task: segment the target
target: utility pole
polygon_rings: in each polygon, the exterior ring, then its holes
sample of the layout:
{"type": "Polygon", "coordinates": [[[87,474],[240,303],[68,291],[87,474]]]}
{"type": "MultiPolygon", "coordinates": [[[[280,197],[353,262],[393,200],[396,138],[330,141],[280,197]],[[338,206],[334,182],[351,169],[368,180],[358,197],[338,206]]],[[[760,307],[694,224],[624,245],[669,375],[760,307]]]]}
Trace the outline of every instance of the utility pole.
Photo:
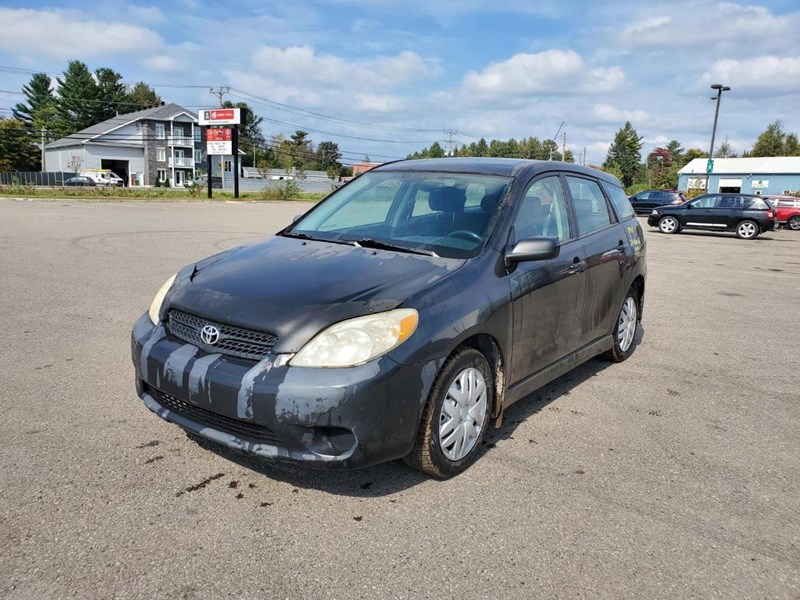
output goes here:
{"type": "Polygon", "coordinates": [[[448,137],[447,144],[447,153],[446,151],[447,156],[452,156],[453,152],[453,136],[459,133],[457,130],[449,129],[444,132],[448,137]]]}
{"type": "Polygon", "coordinates": [[[553,147],[554,145],[557,150],[557,142],[556,142],[558,135],[563,127],[564,123],[564,121],[562,121],[556,133],[553,137],[551,141],[552,141],[550,148],[548,160],[551,161],[552,159],[553,147]]]}
{"type": "MultiPolygon", "coordinates": [[[[210,93],[218,98],[219,106],[222,109],[222,99],[225,94],[229,94],[231,88],[227,87],[221,87],[213,88],[209,88],[210,93]]],[[[220,156],[219,159],[222,187],[223,191],[225,188],[225,156],[220,156]]],[[[212,174],[209,168],[209,180],[212,178],[212,174]]]]}
{"type": "Polygon", "coordinates": [[[586,152],[587,150],[585,146],[584,146],[582,158],[582,163],[584,167],[586,164],[586,152]]]}
{"type": "Polygon", "coordinates": [[[46,154],[45,150],[46,130],[42,125],[41,132],[41,171],[42,173],[46,172],[46,154]]]}
{"type": "Polygon", "coordinates": [[[566,162],[566,132],[565,132],[561,135],[563,135],[562,142],[562,162],[566,162]]]}

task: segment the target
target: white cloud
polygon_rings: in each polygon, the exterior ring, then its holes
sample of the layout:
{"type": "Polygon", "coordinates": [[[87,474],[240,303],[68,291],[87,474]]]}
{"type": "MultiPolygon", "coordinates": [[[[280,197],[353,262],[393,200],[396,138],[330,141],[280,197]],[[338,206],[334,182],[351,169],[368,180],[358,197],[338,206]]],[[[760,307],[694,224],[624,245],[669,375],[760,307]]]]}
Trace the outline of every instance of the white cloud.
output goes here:
{"type": "Polygon", "coordinates": [[[714,62],[711,66],[701,77],[701,82],[705,84],[720,83],[727,84],[738,92],[751,93],[779,93],[800,92],[800,57],[762,56],[744,60],[724,59],[714,62]]]}
{"type": "Polygon", "coordinates": [[[163,46],[163,39],[155,32],[146,28],[119,22],[93,20],[73,11],[18,9],[0,8],[0,21],[3,25],[3,33],[0,37],[0,48],[19,54],[38,56],[47,55],[55,57],[78,56],[82,58],[102,56],[130,51],[152,50],[163,46]]]}
{"type": "Polygon", "coordinates": [[[668,14],[657,14],[644,17],[623,28],[621,39],[629,47],[663,47],[681,49],[697,52],[699,47],[722,46],[745,53],[752,48],[778,43],[784,46],[787,39],[795,39],[800,21],[800,13],[795,12],[779,16],[772,13],[765,7],[724,2],[716,3],[691,2],[682,6],[685,10],[671,4],[668,14]]]}
{"type": "Polygon", "coordinates": [[[607,93],[619,88],[625,83],[625,74],[619,66],[592,68],[585,63],[579,54],[571,50],[548,50],[543,52],[533,54],[527,53],[516,54],[506,61],[493,63],[479,72],[471,71],[464,77],[463,86],[466,92],[483,96],[493,96],[516,97],[533,94],[556,95],[568,95],[588,93],[607,93]]]}
{"type": "Polygon", "coordinates": [[[406,105],[405,101],[401,98],[389,95],[383,95],[367,93],[357,94],[355,98],[355,108],[361,112],[380,113],[394,113],[405,109],[406,105]]]}
{"type": "Polygon", "coordinates": [[[338,56],[317,54],[312,46],[304,45],[283,48],[264,46],[256,51],[253,58],[253,65],[260,74],[307,87],[321,84],[337,88],[362,89],[386,88],[417,80],[438,76],[442,71],[437,62],[426,59],[411,51],[404,51],[395,56],[382,56],[366,59],[346,60],[338,56]]]}
{"type": "Polygon", "coordinates": [[[148,69],[154,71],[166,72],[177,71],[181,69],[184,63],[173,56],[166,54],[152,55],[143,62],[143,66],[148,69]]]}
{"type": "Polygon", "coordinates": [[[594,121],[601,123],[621,124],[628,120],[635,125],[643,124],[652,121],[651,114],[641,110],[632,110],[628,111],[619,109],[609,104],[600,103],[593,106],[590,114],[594,121]]]}
{"type": "Polygon", "coordinates": [[[166,17],[162,11],[156,6],[146,6],[128,5],[127,10],[132,18],[149,23],[162,23],[166,21],[166,17]]]}

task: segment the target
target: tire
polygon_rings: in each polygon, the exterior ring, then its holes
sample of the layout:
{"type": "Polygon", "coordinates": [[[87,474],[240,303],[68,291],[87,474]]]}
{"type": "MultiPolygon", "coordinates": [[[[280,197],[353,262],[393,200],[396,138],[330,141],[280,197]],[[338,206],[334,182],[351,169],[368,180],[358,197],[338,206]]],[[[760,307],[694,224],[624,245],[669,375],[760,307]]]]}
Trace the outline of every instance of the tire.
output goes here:
{"type": "Polygon", "coordinates": [[[613,348],[602,355],[605,359],[617,363],[625,361],[633,352],[636,346],[635,337],[639,321],[639,300],[637,291],[632,287],[626,294],[614,325],[612,332],[614,343],[613,348]]]}
{"type": "Polygon", "coordinates": [[[786,223],[786,227],[794,231],[800,231],[800,215],[795,215],[788,219],[786,223]]]}
{"type": "Polygon", "coordinates": [[[758,224],[751,220],[742,220],[736,227],[735,231],[738,238],[743,239],[754,239],[759,235],[760,231],[758,224]]]}
{"type": "Polygon", "coordinates": [[[445,362],[432,387],[423,414],[414,448],[404,460],[407,464],[431,476],[443,479],[452,477],[464,471],[475,461],[481,452],[482,442],[490,425],[495,388],[490,366],[483,354],[472,348],[463,348],[453,353],[445,362]],[[477,435],[473,437],[464,437],[464,432],[469,433],[470,424],[477,435]],[[477,418],[482,414],[481,424],[476,428],[477,418]],[[478,401],[472,405],[468,397],[478,401]],[[458,452],[459,439],[463,442],[458,452]],[[467,392],[465,396],[461,396],[461,390],[467,392]],[[459,405],[459,400],[464,400],[463,405],[459,405]],[[475,382],[479,385],[470,388],[475,382]]]}
{"type": "Polygon", "coordinates": [[[661,233],[670,234],[677,234],[680,230],[680,225],[676,217],[668,215],[661,218],[658,223],[658,228],[661,233]]]}

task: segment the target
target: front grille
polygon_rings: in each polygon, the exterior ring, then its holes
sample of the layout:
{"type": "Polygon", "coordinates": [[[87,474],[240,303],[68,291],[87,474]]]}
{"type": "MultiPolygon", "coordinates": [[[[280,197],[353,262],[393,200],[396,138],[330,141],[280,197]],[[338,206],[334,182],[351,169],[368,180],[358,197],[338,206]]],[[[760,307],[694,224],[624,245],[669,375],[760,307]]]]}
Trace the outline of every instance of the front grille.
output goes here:
{"type": "Polygon", "coordinates": [[[282,445],[280,438],[268,428],[257,424],[232,418],[218,414],[182,401],[175,397],[151,387],[147,390],[156,400],[161,405],[171,411],[206,426],[232,435],[244,441],[260,443],[278,446],[282,445]]]}
{"type": "Polygon", "coordinates": [[[258,361],[263,359],[267,353],[271,350],[277,341],[277,337],[272,334],[220,323],[174,309],[169,311],[168,320],[168,328],[172,335],[186,342],[200,347],[209,352],[216,352],[235,357],[258,361]],[[218,342],[212,346],[203,343],[200,337],[200,332],[205,325],[213,325],[221,332],[218,342]]]}

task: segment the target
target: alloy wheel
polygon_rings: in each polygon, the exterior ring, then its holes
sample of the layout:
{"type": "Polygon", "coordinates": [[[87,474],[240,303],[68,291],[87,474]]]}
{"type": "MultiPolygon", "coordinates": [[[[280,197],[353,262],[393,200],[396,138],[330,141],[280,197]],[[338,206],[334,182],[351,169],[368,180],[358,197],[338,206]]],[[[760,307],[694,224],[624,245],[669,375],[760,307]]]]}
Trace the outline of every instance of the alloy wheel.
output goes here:
{"type": "Polygon", "coordinates": [[[664,233],[673,233],[677,228],[678,224],[676,219],[672,217],[663,217],[659,223],[659,229],[664,233]]]}
{"type": "Polygon", "coordinates": [[[788,220],[787,225],[789,229],[796,231],[800,231],[800,216],[794,216],[788,220]]]}
{"type": "Polygon", "coordinates": [[[740,237],[745,238],[751,238],[756,235],[757,231],[755,224],[749,221],[745,221],[747,222],[740,223],[737,228],[737,231],[740,237]]]}

